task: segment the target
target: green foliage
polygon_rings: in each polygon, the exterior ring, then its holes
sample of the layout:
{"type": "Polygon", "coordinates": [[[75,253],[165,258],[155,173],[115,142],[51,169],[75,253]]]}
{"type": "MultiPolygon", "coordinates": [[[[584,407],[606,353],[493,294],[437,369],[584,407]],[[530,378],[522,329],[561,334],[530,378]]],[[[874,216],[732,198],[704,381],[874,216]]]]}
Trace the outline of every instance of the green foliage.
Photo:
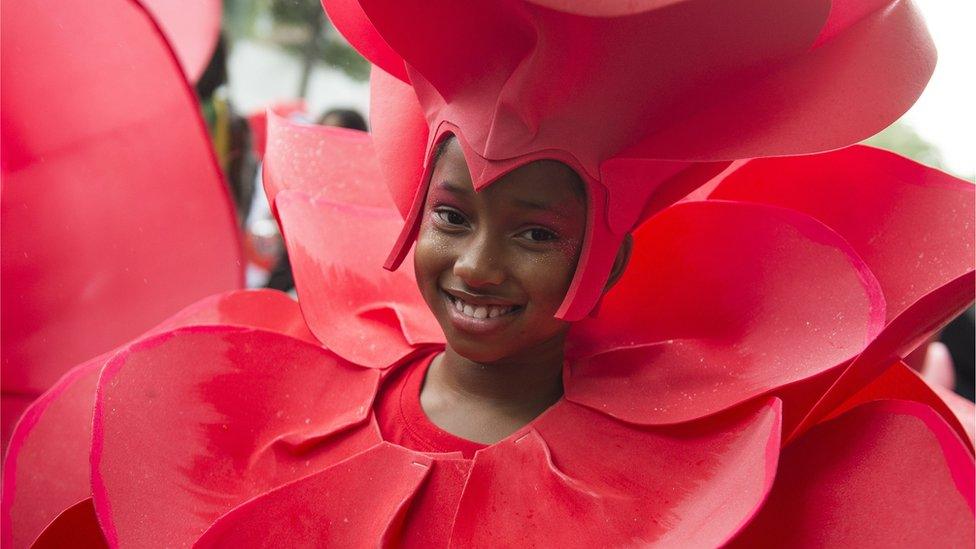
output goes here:
{"type": "Polygon", "coordinates": [[[330,32],[325,33],[323,46],[321,48],[321,58],[330,65],[342,71],[350,77],[359,81],[366,81],[369,77],[371,65],[342,39],[334,29],[330,32]]]}
{"type": "Polygon", "coordinates": [[[322,7],[319,1],[315,0],[271,0],[270,8],[272,17],[278,22],[288,24],[294,24],[303,25],[318,20],[322,11],[322,7]]]}
{"type": "Polygon", "coordinates": [[[355,80],[364,81],[369,77],[369,63],[347,44],[326,18],[319,0],[224,0],[224,25],[234,39],[241,38],[270,42],[300,58],[307,58],[324,63],[343,72],[355,80]],[[269,18],[273,24],[270,35],[266,31],[259,36],[256,21],[269,18]]]}
{"type": "Polygon", "coordinates": [[[910,126],[900,120],[864,142],[868,144],[890,150],[927,165],[944,170],[944,161],[938,148],[923,138],[910,126]]]}

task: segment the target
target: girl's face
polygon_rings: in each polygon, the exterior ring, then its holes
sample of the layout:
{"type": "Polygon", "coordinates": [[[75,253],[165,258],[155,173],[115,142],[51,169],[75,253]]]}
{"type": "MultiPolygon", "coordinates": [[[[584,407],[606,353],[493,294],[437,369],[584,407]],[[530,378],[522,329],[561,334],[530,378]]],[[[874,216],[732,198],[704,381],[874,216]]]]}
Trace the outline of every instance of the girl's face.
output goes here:
{"type": "Polygon", "coordinates": [[[433,171],[415,252],[416,277],[423,296],[441,326],[453,351],[472,361],[486,363],[521,357],[527,358],[548,345],[560,345],[570,324],[553,317],[567,292],[576,267],[584,236],[586,208],[583,184],[570,167],[555,161],[537,161],[518,168],[476,194],[473,188],[466,162],[455,138],[445,145],[433,171]]]}

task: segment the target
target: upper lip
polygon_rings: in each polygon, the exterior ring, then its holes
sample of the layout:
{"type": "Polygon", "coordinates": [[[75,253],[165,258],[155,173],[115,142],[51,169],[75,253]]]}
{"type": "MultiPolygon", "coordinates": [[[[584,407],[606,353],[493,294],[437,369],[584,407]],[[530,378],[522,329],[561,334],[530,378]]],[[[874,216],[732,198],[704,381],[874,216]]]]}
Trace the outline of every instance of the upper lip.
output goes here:
{"type": "Polygon", "coordinates": [[[518,304],[510,300],[486,294],[476,294],[463,290],[451,288],[443,288],[443,291],[463,301],[467,304],[474,306],[518,306],[518,304]]]}

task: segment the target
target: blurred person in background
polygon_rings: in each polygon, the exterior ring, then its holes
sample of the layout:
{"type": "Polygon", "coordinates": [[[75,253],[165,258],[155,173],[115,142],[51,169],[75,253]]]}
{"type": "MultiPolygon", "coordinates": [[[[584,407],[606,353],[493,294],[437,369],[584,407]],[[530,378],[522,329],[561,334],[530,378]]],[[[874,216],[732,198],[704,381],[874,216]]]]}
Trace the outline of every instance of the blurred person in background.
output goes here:
{"type": "Polygon", "coordinates": [[[251,135],[246,119],[238,114],[230,101],[227,88],[228,79],[227,66],[227,40],[222,33],[218,40],[211,60],[195,86],[200,102],[204,118],[207,124],[218,162],[224,175],[234,202],[239,224],[243,225],[254,194],[254,178],[257,171],[257,160],[251,152],[251,135]]]}

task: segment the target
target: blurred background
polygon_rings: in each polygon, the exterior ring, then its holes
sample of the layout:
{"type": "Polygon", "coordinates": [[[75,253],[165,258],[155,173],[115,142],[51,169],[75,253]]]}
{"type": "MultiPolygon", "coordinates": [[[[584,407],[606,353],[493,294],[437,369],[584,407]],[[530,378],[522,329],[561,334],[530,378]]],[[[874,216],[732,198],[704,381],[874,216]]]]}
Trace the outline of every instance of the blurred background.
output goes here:
{"type": "Polygon", "coordinates": [[[331,108],[353,108],[366,115],[368,108],[368,88],[369,64],[351,48],[328,21],[319,2],[315,0],[224,0],[223,30],[229,44],[228,68],[230,98],[239,109],[248,112],[285,100],[304,98],[310,113],[321,113],[331,108]]]}

